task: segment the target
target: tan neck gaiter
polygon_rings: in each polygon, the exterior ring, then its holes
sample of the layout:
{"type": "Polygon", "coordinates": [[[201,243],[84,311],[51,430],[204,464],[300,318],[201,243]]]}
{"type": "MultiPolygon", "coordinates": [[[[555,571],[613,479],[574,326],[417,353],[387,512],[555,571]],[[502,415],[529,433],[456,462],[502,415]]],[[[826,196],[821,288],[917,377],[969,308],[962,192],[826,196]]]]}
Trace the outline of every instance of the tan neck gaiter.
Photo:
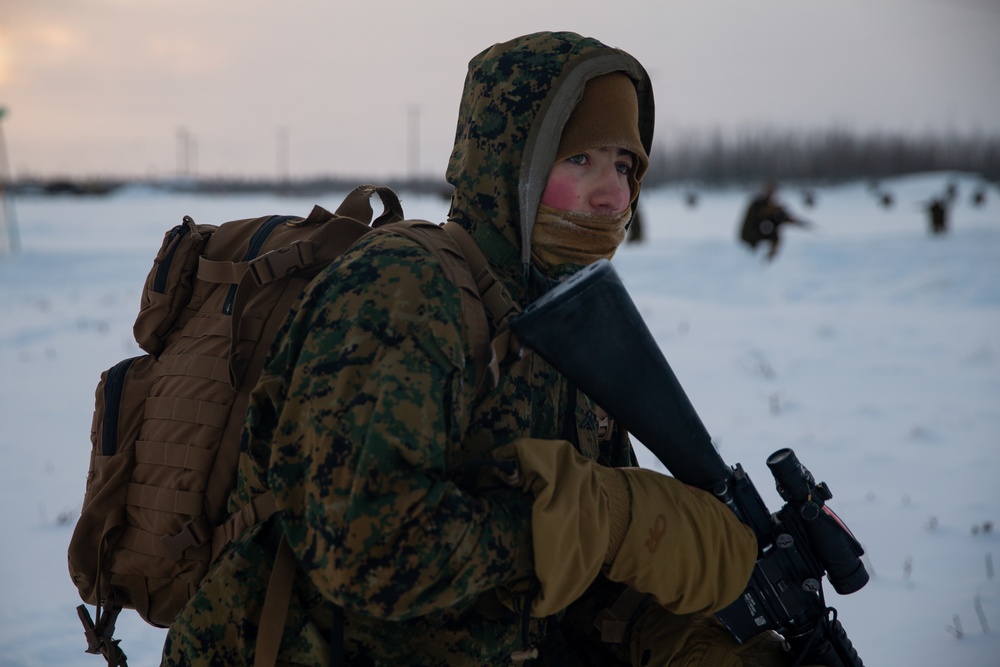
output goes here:
{"type": "Polygon", "coordinates": [[[545,273],[558,266],[567,263],[587,265],[601,258],[610,259],[626,237],[626,226],[631,216],[631,208],[626,208],[620,215],[603,215],[590,213],[562,211],[540,204],[532,232],[531,251],[533,262],[545,273]]]}

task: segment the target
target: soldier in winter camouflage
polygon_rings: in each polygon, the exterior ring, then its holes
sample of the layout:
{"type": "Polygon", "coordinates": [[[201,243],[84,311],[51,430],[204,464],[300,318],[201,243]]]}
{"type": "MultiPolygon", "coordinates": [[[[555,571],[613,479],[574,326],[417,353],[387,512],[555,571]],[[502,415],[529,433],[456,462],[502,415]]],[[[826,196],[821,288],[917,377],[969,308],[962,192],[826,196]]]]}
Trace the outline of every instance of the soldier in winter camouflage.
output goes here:
{"type": "MultiPolygon", "coordinates": [[[[163,665],[252,665],[268,579],[283,537],[295,555],[294,589],[278,653],[279,665],[326,665],[331,658],[331,637],[343,637],[343,660],[350,665],[506,665],[539,652],[534,664],[751,665],[710,615],[742,593],[755,559],[756,540],[719,502],[652,471],[639,471],[626,434],[608,423],[598,407],[539,357],[494,333],[494,371],[486,385],[478,385],[473,348],[458,289],[427,249],[396,233],[366,236],[313,282],[281,332],[250,402],[233,511],[270,488],[279,512],[235,541],[219,559],[169,630],[163,665]],[[510,484],[496,469],[518,460],[522,479],[510,484]]],[[[537,33],[492,46],[471,60],[447,177],[455,188],[449,216],[471,234],[513,302],[524,307],[582,265],[612,254],[621,242],[648,162],[653,126],[653,96],[646,71],[627,53],[571,33],[537,33]]],[[[759,656],[757,664],[781,664],[780,650],[762,641],[759,656]]]]}

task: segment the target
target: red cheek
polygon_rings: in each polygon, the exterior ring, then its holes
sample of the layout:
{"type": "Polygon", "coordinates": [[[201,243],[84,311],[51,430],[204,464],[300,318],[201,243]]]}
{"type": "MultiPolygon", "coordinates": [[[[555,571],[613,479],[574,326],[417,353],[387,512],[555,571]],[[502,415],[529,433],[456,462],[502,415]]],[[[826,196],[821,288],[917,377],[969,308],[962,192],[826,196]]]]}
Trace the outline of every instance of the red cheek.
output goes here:
{"type": "Polygon", "coordinates": [[[561,178],[557,175],[553,175],[549,179],[541,199],[541,203],[554,209],[564,211],[571,211],[576,210],[578,202],[578,198],[575,186],[575,182],[571,179],[561,178]]]}

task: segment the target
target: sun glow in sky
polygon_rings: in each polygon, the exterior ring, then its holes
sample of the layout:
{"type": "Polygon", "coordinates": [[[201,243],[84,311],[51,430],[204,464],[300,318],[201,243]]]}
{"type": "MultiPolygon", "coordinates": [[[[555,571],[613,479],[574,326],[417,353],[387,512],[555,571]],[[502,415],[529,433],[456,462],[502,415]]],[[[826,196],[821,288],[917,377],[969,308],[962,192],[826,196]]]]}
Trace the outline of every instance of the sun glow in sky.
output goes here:
{"type": "Polygon", "coordinates": [[[13,175],[93,175],[172,176],[183,169],[201,175],[272,177],[282,159],[292,176],[442,174],[451,149],[459,97],[469,59],[493,43],[536,30],[572,29],[633,53],[652,75],[657,104],[657,144],[690,132],[844,128],[865,132],[1000,134],[1000,9],[996,0],[754,0],[622,0],[509,0],[502,4],[461,0],[389,1],[369,4],[303,0],[279,4],[264,0],[143,0],[10,0],[0,7],[0,105],[10,110],[3,122],[13,175]]]}

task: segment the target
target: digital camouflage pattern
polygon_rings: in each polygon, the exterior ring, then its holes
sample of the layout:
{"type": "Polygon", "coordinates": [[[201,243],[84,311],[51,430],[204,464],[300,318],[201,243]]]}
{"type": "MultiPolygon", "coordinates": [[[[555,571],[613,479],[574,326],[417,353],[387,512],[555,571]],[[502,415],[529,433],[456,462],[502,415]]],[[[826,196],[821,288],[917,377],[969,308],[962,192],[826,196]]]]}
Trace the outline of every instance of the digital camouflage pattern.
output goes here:
{"type": "MultiPolygon", "coordinates": [[[[428,250],[401,236],[386,232],[365,237],[312,282],[298,308],[286,322],[249,404],[234,510],[268,487],[274,492],[280,513],[241,538],[224,553],[168,632],[163,665],[251,664],[267,582],[281,533],[287,537],[297,559],[296,586],[278,657],[282,664],[323,665],[327,660],[334,605],[343,607],[347,663],[353,665],[506,665],[513,651],[529,643],[540,647],[545,663],[547,619],[530,619],[527,638],[522,636],[522,610],[533,583],[529,496],[496,481],[486,465],[493,449],[521,436],[570,439],[588,456],[613,466],[636,464],[625,435],[600,442],[595,407],[541,359],[528,352],[498,348],[500,373],[496,385],[478,393],[469,333],[462,319],[459,293],[428,250]]],[[[524,202],[545,182],[561,129],[587,78],[618,69],[633,73],[639,90],[644,142],[652,140],[652,98],[644,71],[628,54],[570,33],[539,33],[490,48],[471,61],[448,178],[455,187],[450,216],[472,233],[512,297],[523,307],[552,285],[522,260],[523,211],[538,208],[524,202]]]]}

